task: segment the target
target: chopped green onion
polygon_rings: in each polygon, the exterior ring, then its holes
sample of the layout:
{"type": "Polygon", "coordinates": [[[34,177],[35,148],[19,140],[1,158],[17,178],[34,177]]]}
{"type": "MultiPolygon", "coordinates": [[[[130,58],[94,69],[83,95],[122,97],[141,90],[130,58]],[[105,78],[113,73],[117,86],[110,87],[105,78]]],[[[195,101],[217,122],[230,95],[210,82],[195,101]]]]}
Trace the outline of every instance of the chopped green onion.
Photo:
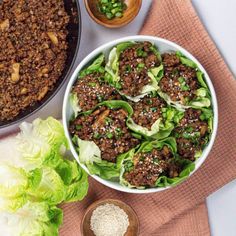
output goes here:
{"type": "Polygon", "coordinates": [[[157,107],[153,107],[149,109],[153,112],[156,112],[157,111],[157,107]]]}
{"type": "Polygon", "coordinates": [[[90,82],[87,84],[91,87],[96,87],[97,84],[94,82],[90,82]]]}
{"type": "Polygon", "coordinates": [[[97,139],[101,138],[102,135],[96,132],[96,134],[95,132],[93,136],[96,140],[97,139]]]}
{"type": "Polygon", "coordinates": [[[190,90],[190,87],[188,85],[185,85],[181,86],[181,88],[182,91],[186,91],[190,90]]]}
{"type": "Polygon", "coordinates": [[[111,139],[112,137],[113,139],[113,134],[109,132],[109,133],[106,134],[107,138],[111,139]]]}
{"type": "Polygon", "coordinates": [[[183,77],[179,77],[178,80],[181,84],[182,83],[186,81],[185,80],[183,77]]]}
{"type": "Polygon", "coordinates": [[[154,158],[153,161],[156,165],[157,164],[159,163],[159,160],[156,158],[154,158]]]}
{"type": "Polygon", "coordinates": [[[121,17],[124,15],[120,12],[117,12],[115,15],[115,16],[120,18],[121,17]]]}
{"type": "Polygon", "coordinates": [[[107,125],[111,124],[113,120],[111,118],[107,117],[105,119],[106,126],[107,125]]]}
{"type": "Polygon", "coordinates": [[[139,63],[137,67],[140,68],[144,68],[145,66],[145,64],[143,63],[139,63]]]}
{"type": "Polygon", "coordinates": [[[116,128],[116,132],[120,133],[121,132],[121,128],[116,128]]]}
{"type": "Polygon", "coordinates": [[[124,0],[99,0],[98,3],[98,8],[101,13],[105,15],[108,19],[112,19],[116,17],[120,17],[119,18],[123,16],[123,12],[127,9],[127,6],[124,0]]]}
{"type": "Polygon", "coordinates": [[[78,130],[82,129],[83,126],[81,125],[76,125],[76,130],[78,130]]]}
{"type": "Polygon", "coordinates": [[[102,102],[104,99],[105,98],[101,95],[97,95],[97,98],[99,102],[102,102]]]}
{"type": "Polygon", "coordinates": [[[131,66],[130,65],[126,65],[125,70],[126,72],[130,72],[131,70],[131,66]]]}

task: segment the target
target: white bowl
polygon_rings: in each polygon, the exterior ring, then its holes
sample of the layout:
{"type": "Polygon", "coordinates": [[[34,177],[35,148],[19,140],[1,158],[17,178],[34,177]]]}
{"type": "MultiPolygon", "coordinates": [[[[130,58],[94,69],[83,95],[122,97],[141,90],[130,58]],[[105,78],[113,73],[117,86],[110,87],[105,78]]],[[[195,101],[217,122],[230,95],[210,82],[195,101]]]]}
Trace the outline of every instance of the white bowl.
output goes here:
{"type": "MultiPolygon", "coordinates": [[[[195,163],[196,166],[194,171],[189,175],[192,175],[202,164],[206,159],[213,145],[216,136],[218,123],[218,109],[216,96],[214,88],[210,79],[207,73],[199,61],[186,50],[180,46],[168,40],[156,37],[148,36],[132,36],[121,38],[105,44],[99,47],[93,51],[86,57],[83,60],[77,67],[72,76],[69,82],[65,93],[63,105],[63,123],[66,135],[69,141],[69,144],[73,155],[78,162],[87,173],[90,173],[85,165],[80,163],[77,153],[72,143],[70,133],[69,135],[68,126],[69,120],[72,114],[72,110],[69,101],[69,96],[73,85],[77,79],[79,71],[98,55],[102,52],[106,55],[109,53],[110,49],[119,43],[127,41],[149,41],[155,44],[158,48],[161,53],[169,51],[179,51],[192,60],[197,64],[200,70],[204,73],[206,82],[207,83],[211,93],[212,99],[214,116],[213,129],[212,133],[211,138],[207,146],[204,150],[201,157],[196,160],[195,163]]],[[[173,187],[171,186],[167,187],[151,188],[141,190],[137,189],[131,189],[125,186],[121,186],[118,182],[114,182],[100,178],[101,177],[94,175],[90,175],[99,182],[113,189],[125,192],[132,193],[148,193],[159,192],[167,189],[173,187]]]]}

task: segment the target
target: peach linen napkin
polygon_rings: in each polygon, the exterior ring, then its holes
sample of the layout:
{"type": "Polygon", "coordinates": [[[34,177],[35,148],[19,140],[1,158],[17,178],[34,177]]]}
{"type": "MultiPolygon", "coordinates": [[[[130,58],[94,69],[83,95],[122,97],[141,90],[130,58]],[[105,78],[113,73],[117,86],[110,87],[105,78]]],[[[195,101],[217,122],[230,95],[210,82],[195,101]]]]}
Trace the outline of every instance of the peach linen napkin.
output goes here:
{"type": "Polygon", "coordinates": [[[236,141],[235,137],[236,131],[236,83],[232,75],[211,39],[204,28],[197,15],[192,5],[190,0],[153,0],[153,4],[146,20],[140,34],[159,36],[173,41],[187,49],[198,58],[207,71],[214,85],[218,99],[219,109],[219,125],[217,137],[212,151],[202,167],[185,182],[173,188],[160,193],[141,195],[128,194],[119,192],[106,187],[90,178],[90,186],[88,195],[82,202],[67,204],[63,206],[64,212],[64,224],[60,231],[60,236],[80,236],[80,222],[86,208],[93,202],[99,199],[114,198],[122,200],[133,207],[139,217],[140,225],[140,236],[156,235],[165,236],[203,236],[210,235],[208,220],[207,209],[205,203],[206,197],[235,178],[236,178],[236,141]]]}

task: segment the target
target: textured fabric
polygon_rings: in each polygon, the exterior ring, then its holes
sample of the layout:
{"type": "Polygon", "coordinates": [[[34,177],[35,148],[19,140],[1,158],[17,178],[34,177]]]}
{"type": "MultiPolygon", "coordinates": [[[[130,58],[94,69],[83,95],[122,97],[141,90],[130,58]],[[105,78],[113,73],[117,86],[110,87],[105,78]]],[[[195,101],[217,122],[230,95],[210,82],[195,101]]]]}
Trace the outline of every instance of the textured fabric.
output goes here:
{"type": "Polygon", "coordinates": [[[218,99],[219,111],[219,125],[217,137],[211,153],[201,168],[186,181],[178,186],[160,193],[144,195],[137,195],[121,193],[107,188],[91,179],[89,193],[85,200],[79,203],[68,204],[63,206],[65,213],[64,227],[61,230],[61,236],[73,236],[80,235],[80,221],[87,206],[96,200],[104,198],[115,198],[120,199],[131,205],[135,210],[138,215],[140,222],[140,235],[144,236],[148,235],[175,236],[193,235],[205,236],[210,234],[207,215],[207,211],[204,202],[207,196],[235,178],[236,174],[236,141],[235,137],[236,129],[236,83],[232,75],[200,21],[189,0],[154,0],[152,7],[140,34],[159,36],[173,41],[185,48],[198,58],[207,71],[214,85],[218,99]]]}
{"type": "Polygon", "coordinates": [[[93,202],[99,199],[116,198],[121,200],[132,206],[138,215],[140,223],[140,236],[147,236],[151,235],[160,236],[206,236],[210,235],[207,213],[205,202],[207,196],[235,178],[236,178],[236,141],[235,137],[236,129],[236,82],[198,18],[189,0],[153,0],[153,4],[144,26],[140,33],[142,34],[158,36],[171,40],[179,44],[191,52],[204,66],[212,80],[217,93],[219,108],[219,128],[216,141],[212,151],[206,161],[200,169],[186,181],[178,186],[160,193],[144,195],[137,195],[122,193],[108,188],[90,178],[90,186],[88,196],[81,202],[65,204],[61,207],[64,209],[64,221],[63,226],[60,231],[60,236],[80,236],[80,223],[83,215],[87,207],[93,202]]]}

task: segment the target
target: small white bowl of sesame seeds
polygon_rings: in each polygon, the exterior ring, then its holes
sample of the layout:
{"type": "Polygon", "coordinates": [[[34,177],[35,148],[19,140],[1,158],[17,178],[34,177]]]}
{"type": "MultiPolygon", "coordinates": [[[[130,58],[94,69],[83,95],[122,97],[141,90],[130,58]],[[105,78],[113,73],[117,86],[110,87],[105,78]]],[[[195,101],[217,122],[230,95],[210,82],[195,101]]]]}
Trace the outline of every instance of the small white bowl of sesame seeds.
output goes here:
{"type": "Polygon", "coordinates": [[[97,236],[116,235],[135,236],[139,234],[139,223],[138,218],[134,210],[130,206],[123,202],[119,200],[115,199],[107,199],[103,200],[99,200],[90,205],[86,211],[81,222],[81,232],[82,236],[97,236]]]}

